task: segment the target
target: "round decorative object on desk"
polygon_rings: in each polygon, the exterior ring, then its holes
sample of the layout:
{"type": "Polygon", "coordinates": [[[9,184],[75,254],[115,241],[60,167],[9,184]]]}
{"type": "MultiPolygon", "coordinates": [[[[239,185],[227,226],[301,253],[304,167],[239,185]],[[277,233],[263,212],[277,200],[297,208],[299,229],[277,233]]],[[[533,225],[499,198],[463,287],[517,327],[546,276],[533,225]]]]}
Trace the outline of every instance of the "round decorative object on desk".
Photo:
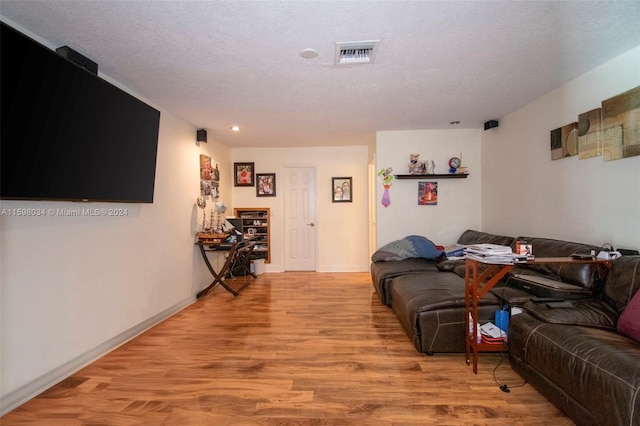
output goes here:
{"type": "Polygon", "coordinates": [[[461,163],[461,159],[458,157],[453,157],[449,160],[449,164],[450,168],[456,169],[460,167],[461,163]]]}

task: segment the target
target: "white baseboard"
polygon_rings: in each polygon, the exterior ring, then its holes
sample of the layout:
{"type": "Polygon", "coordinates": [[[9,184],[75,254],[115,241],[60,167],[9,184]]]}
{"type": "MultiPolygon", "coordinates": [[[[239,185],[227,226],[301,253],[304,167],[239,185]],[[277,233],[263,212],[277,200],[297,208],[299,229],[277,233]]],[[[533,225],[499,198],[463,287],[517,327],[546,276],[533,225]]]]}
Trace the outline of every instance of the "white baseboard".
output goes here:
{"type": "Polygon", "coordinates": [[[161,312],[132,328],[112,338],[98,346],[71,360],[9,393],[0,397],[0,417],[28,401],[101,357],[127,342],[188,306],[195,301],[195,297],[192,296],[161,312]]]}
{"type": "Polygon", "coordinates": [[[354,265],[320,265],[318,268],[318,272],[369,272],[370,264],[362,265],[352,264],[354,265]]]}

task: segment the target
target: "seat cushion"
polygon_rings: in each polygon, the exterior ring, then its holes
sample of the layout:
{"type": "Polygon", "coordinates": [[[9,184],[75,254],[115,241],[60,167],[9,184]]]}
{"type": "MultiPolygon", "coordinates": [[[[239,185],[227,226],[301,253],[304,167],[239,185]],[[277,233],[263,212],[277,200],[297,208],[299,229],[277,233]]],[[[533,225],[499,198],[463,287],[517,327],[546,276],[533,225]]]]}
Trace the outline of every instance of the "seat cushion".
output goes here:
{"type": "Polygon", "coordinates": [[[372,283],[382,302],[385,306],[390,306],[391,302],[390,295],[390,288],[395,277],[404,275],[419,274],[426,271],[437,271],[436,261],[420,258],[412,258],[398,261],[376,262],[372,263],[370,268],[372,283]]]}
{"type": "Polygon", "coordinates": [[[509,356],[516,371],[527,371],[534,376],[528,377],[541,393],[549,398],[566,413],[581,413],[580,418],[589,420],[590,424],[636,424],[640,418],[640,344],[615,332],[599,328],[547,323],[527,313],[512,316],[509,326],[509,356]]]}
{"type": "MultiPolygon", "coordinates": [[[[452,272],[427,272],[417,275],[406,275],[395,278],[391,290],[391,306],[408,336],[419,352],[431,354],[437,352],[465,352],[465,325],[466,321],[465,306],[465,280],[452,272]]],[[[498,298],[489,293],[479,301],[479,317],[481,322],[493,321],[495,310],[500,308],[498,298]]]]}

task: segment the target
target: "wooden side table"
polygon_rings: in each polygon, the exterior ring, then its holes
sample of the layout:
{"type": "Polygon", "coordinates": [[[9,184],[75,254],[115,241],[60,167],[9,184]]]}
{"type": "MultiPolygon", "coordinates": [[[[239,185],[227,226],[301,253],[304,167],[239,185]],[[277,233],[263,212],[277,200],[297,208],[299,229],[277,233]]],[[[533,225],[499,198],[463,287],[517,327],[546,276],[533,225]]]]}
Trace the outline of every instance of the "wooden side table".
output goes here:
{"type": "Polygon", "coordinates": [[[479,340],[478,301],[483,296],[497,284],[512,268],[513,264],[485,264],[477,260],[467,258],[465,261],[465,310],[466,324],[465,331],[467,334],[465,355],[466,353],[466,365],[470,364],[472,354],[473,360],[473,372],[477,374],[477,359],[479,351],[492,352],[505,351],[507,346],[503,343],[495,344],[484,343],[479,340]],[[482,272],[478,271],[481,264],[487,266],[482,272]],[[471,318],[473,324],[469,323],[471,318]]]}
{"type": "MultiPolygon", "coordinates": [[[[507,350],[506,343],[494,344],[484,343],[479,340],[478,301],[500,281],[512,268],[514,264],[495,264],[485,263],[478,260],[467,258],[465,262],[465,306],[466,326],[465,330],[467,334],[466,343],[466,365],[470,364],[473,357],[473,372],[477,374],[477,362],[478,352],[498,352],[507,350]],[[480,265],[486,266],[484,270],[479,270],[480,265]],[[469,323],[471,318],[473,324],[469,323]]],[[[570,264],[593,264],[607,268],[611,267],[612,260],[588,259],[576,259],[569,257],[548,257],[546,258],[537,258],[527,261],[528,265],[557,263],[570,264]]]]}

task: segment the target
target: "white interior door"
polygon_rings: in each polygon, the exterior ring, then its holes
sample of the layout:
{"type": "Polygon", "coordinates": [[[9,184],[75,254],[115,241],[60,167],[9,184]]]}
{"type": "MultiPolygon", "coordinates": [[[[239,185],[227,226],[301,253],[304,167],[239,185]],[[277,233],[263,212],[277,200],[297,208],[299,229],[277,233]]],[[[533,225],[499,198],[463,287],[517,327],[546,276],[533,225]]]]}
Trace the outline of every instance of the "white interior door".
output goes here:
{"type": "Polygon", "coordinates": [[[291,167],[285,169],[286,180],[285,187],[286,193],[284,202],[285,242],[285,271],[316,271],[316,192],[315,167],[291,167]]]}

